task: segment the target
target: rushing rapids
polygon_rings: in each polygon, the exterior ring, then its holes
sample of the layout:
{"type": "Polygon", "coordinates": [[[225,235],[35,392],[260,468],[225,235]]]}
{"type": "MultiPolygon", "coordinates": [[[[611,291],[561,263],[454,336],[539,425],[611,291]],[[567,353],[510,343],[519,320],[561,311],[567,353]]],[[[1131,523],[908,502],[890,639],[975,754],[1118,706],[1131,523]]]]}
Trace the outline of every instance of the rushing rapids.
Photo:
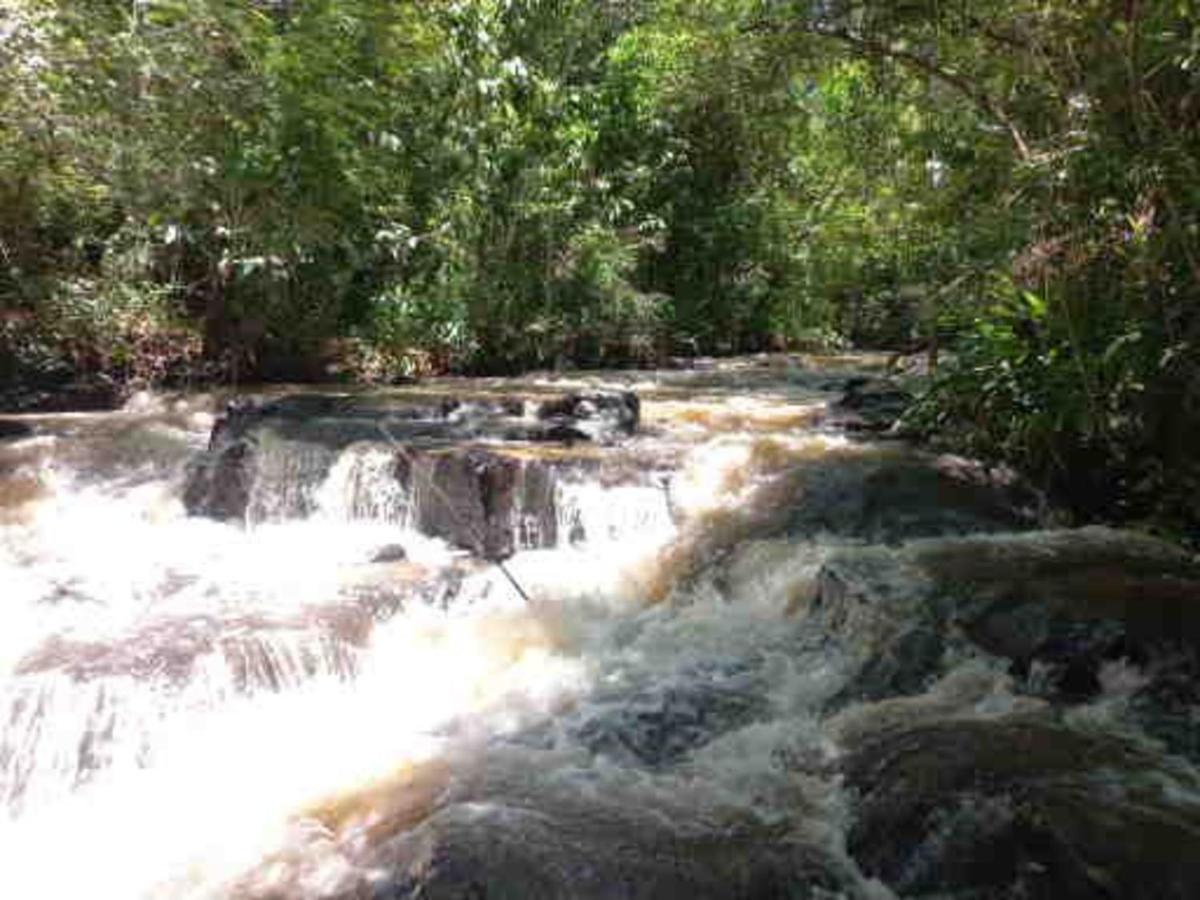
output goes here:
{"type": "Polygon", "coordinates": [[[867,359],[762,358],[685,371],[444,382],[314,399],[283,391],[217,419],[225,398],[140,396],[119,413],[12,417],[0,443],[0,896],[130,898],[638,898],[1194,896],[1200,883],[1200,716],[1195,675],[1200,636],[1200,576],[1192,559],[1149,539],[1101,530],[1038,532],[1035,504],[1016,484],[967,461],[922,453],[875,433],[867,359]]]}

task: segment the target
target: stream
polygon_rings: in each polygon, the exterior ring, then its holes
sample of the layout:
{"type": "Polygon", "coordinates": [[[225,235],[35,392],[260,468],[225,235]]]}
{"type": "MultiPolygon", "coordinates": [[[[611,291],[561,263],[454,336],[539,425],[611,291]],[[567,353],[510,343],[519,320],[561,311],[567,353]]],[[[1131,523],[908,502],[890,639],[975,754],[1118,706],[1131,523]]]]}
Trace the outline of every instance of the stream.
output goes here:
{"type": "Polygon", "coordinates": [[[664,371],[535,374],[516,379],[438,379],[395,388],[273,387],[231,394],[138,394],[119,412],[0,417],[0,472],[0,898],[588,898],[1195,897],[1200,890],[1200,569],[1184,552],[1132,532],[1059,528],[1012,474],[913,447],[887,434],[869,412],[890,397],[881,357],[761,356],[664,371]]]}

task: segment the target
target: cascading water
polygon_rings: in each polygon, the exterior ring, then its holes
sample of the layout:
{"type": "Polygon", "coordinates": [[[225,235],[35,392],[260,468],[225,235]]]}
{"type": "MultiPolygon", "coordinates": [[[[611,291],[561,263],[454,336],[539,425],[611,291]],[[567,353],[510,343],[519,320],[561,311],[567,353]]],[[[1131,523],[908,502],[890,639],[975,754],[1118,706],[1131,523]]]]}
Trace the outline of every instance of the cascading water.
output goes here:
{"type": "MultiPolygon", "coordinates": [[[[633,389],[642,394],[642,432],[611,447],[492,442],[472,431],[467,452],[364,435],[334,446],[289,439],[256,445],[244,502],[222,521],[186,514],[183,485],[213,426],[205,400],[143,401],[115,414],[31,420],[38,436],[0,446],[0,616],[0,896],[133,898],[582,897],[887,897],[904,892],[1003,897],[1000,886],[1043,897],[1047,870],[1084,897],[1098,865],[1048,864],[1035,848],[1083,840],[1065,811],[1078,785],[1103,776],[1114,809],[1140,810],[1147,835],[1168,818],[1188,834],[1200,818],[1200,781],[1184,758],[1155,756],[1134,715],[1152,677],[1105,660],[1102,689],[1083,703],[1063,707],[1034,684],[1059,658],[1042,654],[1027,680],[1005,660],[1013,638],[985,613],[944,623],[940,562],[1024,546],[1003,534],[1021,525],[992,494],[902,447],[851,441],[828,423],[830,369],[750,360],[696,372],[597,375],[594,379],[432,384],[427,393],[633,389]],[[1027,785],[1011,772],[996,791],[968,793],[915,767],[953,758],[948,733],[1036,757],[1048,801],[1036,810],[1040,831],[1023,844],[1027,785]],[[988,894],[971,893],[982,869],[972,839],[1013,857],[988,894]],[[1101,770],[1065,771],[1054,741],[1101,760],[1101,770]],[[478,550],[500,547],[529,604],[478,550]],[[992,544],[955,544],[962,533],[1001,534],[992,544]],[[1152,767],[1155,788],[1124,774],[1152,767]],[[920,741],[942,748],[926,764],[920,741]]],[[[1160,895],[1187,896],[1188,874],[1150,884],[1160,895]]],[[[418,415],[409,430],[424,439],[429,428],[418,415]]]]}
{"type": "Polygon", "coordinates": [[[344,521],[375,521],[407,527],[411,521],[411,499],[409,491],[396,477],[396,454],[391,448],[365,444],[353,446],[339,456],[317,495],[316,506],[322,515],[344,521]]]}

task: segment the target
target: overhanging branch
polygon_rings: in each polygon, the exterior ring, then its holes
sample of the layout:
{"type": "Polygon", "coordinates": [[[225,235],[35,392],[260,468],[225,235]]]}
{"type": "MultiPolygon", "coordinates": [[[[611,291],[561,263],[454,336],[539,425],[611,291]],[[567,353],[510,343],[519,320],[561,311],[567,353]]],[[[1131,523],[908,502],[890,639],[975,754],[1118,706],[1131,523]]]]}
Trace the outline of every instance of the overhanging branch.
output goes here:
{"type": "MultiPolygon", "coordinates": [[[[794,23],[784,29],[840,42],[856,50],[862,55],[893,60],[945,84],[967,99],[981,112],[1008,132],[1018,155],[1022,161],[1029,161],[1032,155],[1028,143],[1014,120],[992,96],[966,76],[944,67],[922,55],[882,40],[852,33],[844,29],[823,27],[813,24],[794,23]]],[[[750,29],[755,31],[780,30],[760,21],[750,29]]]]}

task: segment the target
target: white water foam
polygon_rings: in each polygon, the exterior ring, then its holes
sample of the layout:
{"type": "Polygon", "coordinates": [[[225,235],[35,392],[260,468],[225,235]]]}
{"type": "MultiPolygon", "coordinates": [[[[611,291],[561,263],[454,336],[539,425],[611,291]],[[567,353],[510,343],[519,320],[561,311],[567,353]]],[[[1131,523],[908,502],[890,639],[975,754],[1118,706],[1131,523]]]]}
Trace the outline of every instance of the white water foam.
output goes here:
{"type": "MultiPolygon", "coordinates": [[[[754,433],[691,446],[669,485],[560,481],[556,488],[559,546],[519,552],[508,565],[535,601],[528,607],[495,568],[467,568],[448,606],[409,601],[383,611],[360,608],[351,587],[444,578],[465,561],[460,551],[408,529],[411,503],[392,474],[393,454],[365,444],[340,453],[324,480],[299,499],[285,496],[295,479],[283,464],[278,485],[288,503],[312,506],[307,519],[276,521],[276,495],[263,496],[249,527],[186,518],[179,502],[177,477],[90,485],[62,468],[45,473],[50,495],[37,501],[28,522],[3,531],[6,617],[0,715],[8,716],[0,749],[0,785],[8,790],[9,821],[0,822],[0,894],[16,896],[217,897],[262,860],[292,847],[305,856],[303,877],[278,874],[295,897],[327,897],[368,876],[352,825],[337,831],[305,812],[332,797],[349,797],[410,768],[511,739],[491,771],[564,791],[556,802],[614,804],[702,830],[742,821],[804,829],[809,840],[836,848],[845,818],[836,784],[820,772],[831,751],[811,715],[842,683],[837,661],[810,649],[780,601],[778,580],[743,578],[737,598],[697,595],[681,608],[648,605],[640,576],[679,535],[680,523],[735,504],[759,480],[754,433]],[[704,703],[712,692],[756,711],[713,742],[704,729],[661,770],[651,770],[590,742],[592,734],[624,734],[630,703],[651,715],[704,703]],[[404,563],[371,566],[374,551],[397,542],[406,550],[404,563]],[[529,730],[543,729],[548,748],[522,744],[529,730]],[[66,659],[44,652],[56,639],[66,659]],[[43,669],[29,665],[43,651],[43,669]]],[[[788,579],[803,579],[815,564],[810,559],[788,579]]]]}

